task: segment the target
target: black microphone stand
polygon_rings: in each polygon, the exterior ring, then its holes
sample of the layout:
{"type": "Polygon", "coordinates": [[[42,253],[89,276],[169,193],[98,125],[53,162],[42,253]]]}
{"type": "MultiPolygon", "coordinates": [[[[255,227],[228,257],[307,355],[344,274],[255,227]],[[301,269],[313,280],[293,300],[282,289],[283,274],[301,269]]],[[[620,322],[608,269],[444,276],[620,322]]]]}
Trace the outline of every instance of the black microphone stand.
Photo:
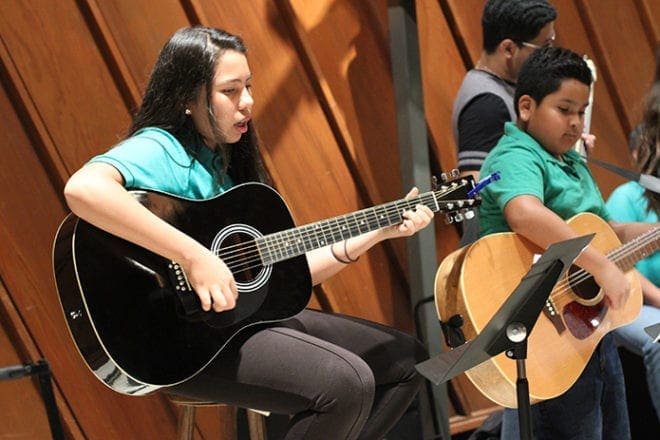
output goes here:
{"type": "Polygon", "coordinates": [[[52,437],[55,440],[64,440],[64,436],[58,410],[56,404],[52,387],[51,376],[51,371],[47,362],[44,358],[34,363],[30,363],[0,368],[0,380],[11,380],[20,378],[25,376],[38,375],[42,399],[46,409],[52,437]]]}

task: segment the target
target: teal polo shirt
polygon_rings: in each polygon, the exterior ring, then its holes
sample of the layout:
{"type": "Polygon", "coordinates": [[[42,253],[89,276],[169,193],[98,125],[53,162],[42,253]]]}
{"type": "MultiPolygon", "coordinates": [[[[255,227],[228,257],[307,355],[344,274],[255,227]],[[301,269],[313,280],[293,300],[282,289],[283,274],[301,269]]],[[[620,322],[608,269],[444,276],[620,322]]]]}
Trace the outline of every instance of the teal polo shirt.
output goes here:
{"type": "Polygon", "coordinates": [[[504,129],[504,134],[488,155],[479,173],[484,176],[499,170],[501,179],[490,184],[481,191],[482,202],[479,208],[480,236],[501,232],[510,232],[511,230],[504,217],[503,211],[507,203],[516,196],[529,195],[536,197],[548,208],[565,220],[584,212],[591,212],[606,220],[610,219],[602,196],[585,162],[576,151],[571,150],[564,154],[561,161],[548,153],[532,136],[521,130],[513,122],[506,122],[504,129]]]}
{"type": "MultiPolygon", "coordinates": [[[[607,208],[613,219],[618,222],[633,222],[656,223],[659,221],[659,217],[653,210],[649,210],[649,200],[644,196],[645,188],[636,182],[628,182],[616,188],[609,197],[606,203],[607,208]]],[[[660,251],[638,262],[635,267],[652,282],[657,286],[660,286],[660,251]]]]}
{"type": "Polygon", "coordinates": [[[220,157],[204,145],[193,146],[186,150],[171,133],[159,128],[145,128],[120,143],[105,153],[92,158],[89,162],[105,162],[116,168],[124,178],[124,186],[128,189],[143,189],[154,190],[190,199],[207,199],[221,194],[233,185],[231,178],[225,175],[222,180],[222,163],[220,157]]]}

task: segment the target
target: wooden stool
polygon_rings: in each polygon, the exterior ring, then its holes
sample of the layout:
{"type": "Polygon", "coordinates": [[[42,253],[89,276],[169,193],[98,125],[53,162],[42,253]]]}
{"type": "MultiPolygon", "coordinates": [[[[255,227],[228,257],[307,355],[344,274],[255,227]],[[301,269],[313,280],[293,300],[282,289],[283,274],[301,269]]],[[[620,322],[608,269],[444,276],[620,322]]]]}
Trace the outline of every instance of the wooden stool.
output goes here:
{"type": "MultiPolygon", "coordinates": [[[[167,395],[171,402],[180,407],[178,423],[178,440],[192,440],[193,438],[195,411],[196,407],[223,406],[226,404],[210,401],[203,401],[181,396],[167,395]]],[[[251,409],[246,410],[250,440],[266,440],[265,416],[270,413],[251,409]]]]}

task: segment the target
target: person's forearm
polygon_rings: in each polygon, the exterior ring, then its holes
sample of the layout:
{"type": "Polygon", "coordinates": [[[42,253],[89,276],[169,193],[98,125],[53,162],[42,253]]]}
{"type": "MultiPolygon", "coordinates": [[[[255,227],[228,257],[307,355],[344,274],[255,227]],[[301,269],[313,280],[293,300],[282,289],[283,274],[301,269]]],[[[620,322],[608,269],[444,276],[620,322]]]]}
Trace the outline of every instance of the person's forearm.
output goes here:
{"type": "MultiPolygon", "coordinates": [[[[552,244],[579,236],[570,225],[531,196],[522,196],[510,202],[505,209],[505,216],[512,230],[528,239],[543,249],[547,249],[552,244]]],[[[577,265],[593,274],[597,271],[612,264],[603,253],[589,244],[575,261],[577,265]]]]}
{"type": "Polygon", "coordinates": [[[380,230],[366,233],[334,244],[332,247],[328,246],[308,252],[307,258],[312,278],[313,285],[319,284],[337,273],[349,263],[353,262],[366,252],[376,244],[384,239],[384,231],[380,230]],[[346,261],[341,263],[340,259],[346,261]],[[336,257],[333,256],[333,250],[336,257]]]}
{"type": "Polygon", "coordinates": [[[621,242],[625,243],[634,239],[654,228],[660,226],[658,222],[654,223],[632,222],[621,223],[612,221],[610,221],[610,225],[621,242]]]}
{"type": "Polygon", "coordinates": [[[180,263],[186,263],[190,255],[190,251],[200,244],[185,234],[159,218],[143,206],[117,182],[106,179],[89,178],[88,176],[74,177],[66,187],[65,194],[69,206],[72,212],[84,220],[112,234],[132,242],[164,257],[180,263]]]}

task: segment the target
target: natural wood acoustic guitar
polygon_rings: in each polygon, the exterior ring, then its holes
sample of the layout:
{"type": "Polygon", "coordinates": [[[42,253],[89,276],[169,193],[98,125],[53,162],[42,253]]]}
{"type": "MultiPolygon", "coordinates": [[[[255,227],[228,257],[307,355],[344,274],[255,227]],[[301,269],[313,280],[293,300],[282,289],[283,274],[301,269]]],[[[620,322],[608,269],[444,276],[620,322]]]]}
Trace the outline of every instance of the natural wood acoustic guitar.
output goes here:
{"type": "MultiPolygon", "coordinates": [[[[640,282],[632,268],[635,263],[659,249],[660,228],[655,228],[623,246],[607,222],[594,214],[582,213],[566,221],[579,234],[596,233],[591,243],[625,272],[632,286],[630,295],[623,307],[617,309],[610,307],[602,291],[589,273],[574,265],[556,284],[527,341],[528,346],[526,368],[531,403],[556,397],[569,389],[581,374],[600,340],[610,331],[634,320],[641,310],[642,296],[640,282]]],[[[474,339],[483,329],[525,275],[542,249],[516,233],[499,233],[486,236],[448,255],[442,262],[437,272],[435,282],[435,302],[440,319],[446,322],[454,315],[463,315],[463,332],[467,341],[474,339]]],[[[483,395],[499,405],[512,408],[517,407],[516,390],[517,371],[516,362],[502,353],[465,372],[468,378],[483,395]]]]}

